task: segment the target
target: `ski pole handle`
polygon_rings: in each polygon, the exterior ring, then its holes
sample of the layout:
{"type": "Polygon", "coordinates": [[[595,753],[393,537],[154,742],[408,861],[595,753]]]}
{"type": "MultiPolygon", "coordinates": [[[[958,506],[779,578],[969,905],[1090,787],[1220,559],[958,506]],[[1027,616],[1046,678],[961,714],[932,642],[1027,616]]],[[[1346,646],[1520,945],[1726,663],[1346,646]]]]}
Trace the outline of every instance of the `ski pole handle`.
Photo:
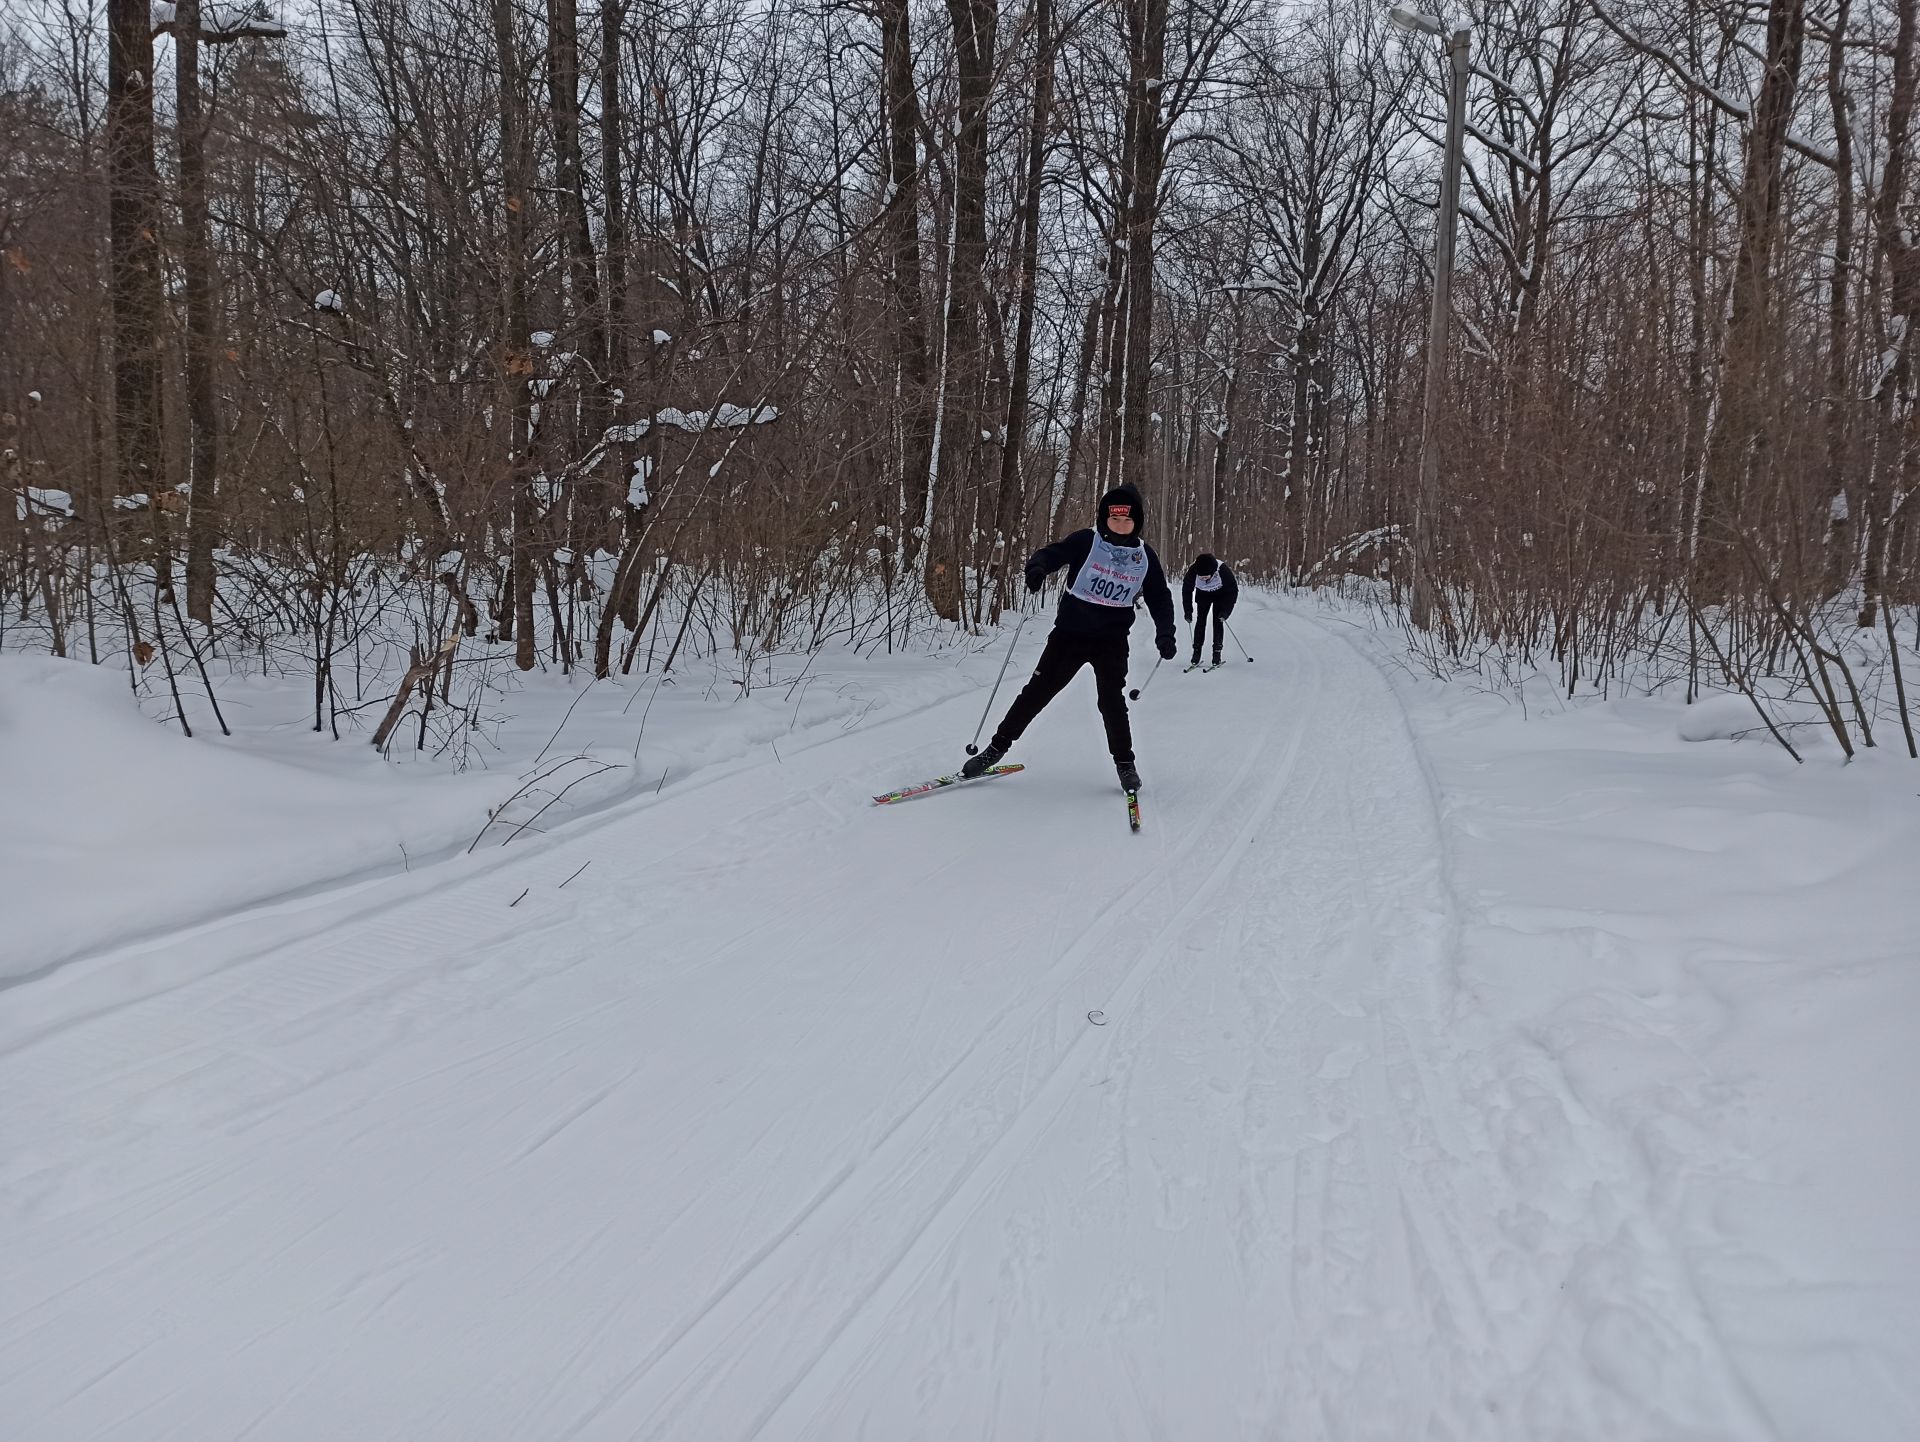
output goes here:
{"type": "Polygon", "coordinates": [[[1147,680],[1140,687],[1132,689],[1129,694],[1129,699],[1137,701],[1152,681],[1164,659],[1165,658],[1157,658],[1147,680]]]}
{"type": "Polygon", "coordinates": [[[1000,688],[1021,634],[1030,616],[1024,614],[1018,623],[980,721],[976,728],[974,737],[965,748],[968,755],[978,754],[978,738],[993,707],[994,701],[1000,688]]]}

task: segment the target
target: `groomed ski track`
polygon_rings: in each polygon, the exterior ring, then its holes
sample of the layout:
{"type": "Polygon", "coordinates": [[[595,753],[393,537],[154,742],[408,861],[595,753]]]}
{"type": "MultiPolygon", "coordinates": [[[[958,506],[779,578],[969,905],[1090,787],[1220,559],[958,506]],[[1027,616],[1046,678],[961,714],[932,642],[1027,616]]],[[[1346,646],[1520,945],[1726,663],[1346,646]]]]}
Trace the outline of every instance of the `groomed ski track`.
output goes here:
{"type": "MultiPolygon", "coordinates": [[[[416,875],[143,945],[12,992],[0,1042],[0,1415],[13,1442],[399,1442],[852,1439],[1382,1439],[1769,1438],[1723,1354],[1683,1267],[1650,1224],[1631,1152],[1580,1115],[1547,1057],[1488,1034],[1454,980],[1455,934],[1436,799],[1388,684],[1337,635],[1298,615],[1243,607],[1235,619],[1257,656],[1205,684],[1170,674],[1135,707],[1146,827],[1130,835],[1083,675],[1013,754],[1025,774],[885,808],[871,795],[956,766],[985,692],[596,819],[436,882],[416,875]]],[[[1029,636],[1008,685],[1039,652],[1029,636]]]]}

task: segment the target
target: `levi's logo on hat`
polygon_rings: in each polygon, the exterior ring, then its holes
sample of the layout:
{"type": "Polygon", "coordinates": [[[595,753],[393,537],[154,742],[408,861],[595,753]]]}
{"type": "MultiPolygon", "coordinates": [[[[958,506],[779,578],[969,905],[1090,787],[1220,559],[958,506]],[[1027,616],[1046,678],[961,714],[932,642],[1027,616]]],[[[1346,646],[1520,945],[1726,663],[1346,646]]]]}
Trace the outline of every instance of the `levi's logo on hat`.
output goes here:
{"type": "Polygon", "coordinates": [[[1116,503],[1107,506],[1107,515],[1114,517],[1131,517],[1133,508],[1127,503],[1116,503]]]}

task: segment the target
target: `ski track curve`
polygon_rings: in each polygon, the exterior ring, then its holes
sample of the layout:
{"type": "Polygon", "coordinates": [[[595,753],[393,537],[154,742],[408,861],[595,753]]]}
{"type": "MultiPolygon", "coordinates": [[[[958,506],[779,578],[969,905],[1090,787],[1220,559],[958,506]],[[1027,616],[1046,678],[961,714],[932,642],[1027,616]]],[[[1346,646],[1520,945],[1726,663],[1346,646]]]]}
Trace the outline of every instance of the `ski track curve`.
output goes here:
{"type": "Polygon", "coordinates": [[[1025,776],[876,811],[870,785],[948,766],[971,693],[890,722],[888,756],[867,760],[860,732],[569,829],[514,858],[344,899],[296,930],[207,929],[127,951],[122,964],[173,976],[134,999],[19,1033],[0,1057],[0,1413],[20,1441],[537,1437],[603,1442],[900,1438],[1272,1438],[1521,1442],[1771,1438],[1650,1212],[1632,1153],[1583,1114],[1543,1050],[1491,1030],[1460,988],[1440,805],[1395,696],[1363,656],[1305,617],[1249,605],[1242,625],[1263,663],[1162,684],[1138,706],[1146,832],[1129,835],[1083,680],[1022,741],[1025,776]]]}

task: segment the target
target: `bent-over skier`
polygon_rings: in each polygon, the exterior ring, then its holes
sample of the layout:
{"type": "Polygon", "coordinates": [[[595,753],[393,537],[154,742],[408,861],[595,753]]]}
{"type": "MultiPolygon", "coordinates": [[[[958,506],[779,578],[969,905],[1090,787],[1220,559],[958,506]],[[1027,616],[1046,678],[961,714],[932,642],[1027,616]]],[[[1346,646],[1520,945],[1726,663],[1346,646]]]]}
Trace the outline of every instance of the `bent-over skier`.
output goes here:
{"type": "Polygon", "coordinates": [[[1144,505],[1134,487],[1124,484],[1101,497],[1096,528],[1079,530],[1035,553],[1025,565],[1027,589],[1038,592],[1050,574],[1067,566],[1067,584],[1053,629],[1031,677],[998,726],[988,746],[962,764],[962,775],[975,778],[997,763],[1038,714],[1086,664],[1092,666],[1108,744],[1122,788],[1130,793],[1140,790],[1125,693],[1129,631],[1135,618],[1135,603],[1143,597],[1155,623],[1157,648],[1163,660],[1175,657],[1176,640],[1171,593],[1158,555],[1143,541],[1144,505]]]}
{"type": "Polygon", "coordinates": [[[1200,663],[1203,639],[1210,612],[1212,617],[1212,663],[1219,666],[1223,659],[1223,628],[1237,601],[1239,585],[1230,568],[1210,554],[1202,552],[1185,573],[1183,580],[1183,608],[1185,619],[1194,626],[1190,669],[1200,663]]]}

